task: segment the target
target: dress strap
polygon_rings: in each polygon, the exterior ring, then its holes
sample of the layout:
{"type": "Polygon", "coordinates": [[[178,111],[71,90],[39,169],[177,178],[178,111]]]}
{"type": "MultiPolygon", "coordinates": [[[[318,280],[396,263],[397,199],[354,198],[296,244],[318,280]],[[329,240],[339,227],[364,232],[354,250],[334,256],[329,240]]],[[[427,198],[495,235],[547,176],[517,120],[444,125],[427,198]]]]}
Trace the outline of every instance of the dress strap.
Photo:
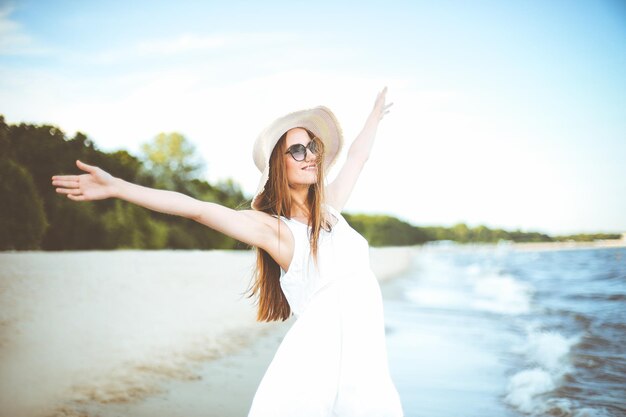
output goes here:
{"type": "Polygon", "coordinates": [[[338,217],[341,215],[339,211],[334,208],[334,207],[327,203],[324,203],[324,205],[328,210],[330,212],[334,215],[338,217]]]}
{"type": "Polygon", "coordinates": [[[326,208],[327,212],[331,214],[332,216],[336,218],[336,222],[332,225],[333,227],[337,225],[341,221],[343,217],[339,211],[337,210],[332,206],[326,203],[323,204],[326,208]]]}

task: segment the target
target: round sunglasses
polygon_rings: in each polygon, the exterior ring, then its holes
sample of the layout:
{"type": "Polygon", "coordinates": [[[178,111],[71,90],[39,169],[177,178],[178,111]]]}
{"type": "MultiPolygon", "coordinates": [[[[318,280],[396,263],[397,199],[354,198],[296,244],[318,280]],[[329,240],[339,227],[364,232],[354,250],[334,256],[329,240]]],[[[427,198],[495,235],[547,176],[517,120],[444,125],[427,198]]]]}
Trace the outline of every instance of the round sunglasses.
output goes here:
{"type": "Polygon", "coordinates": [[[307,148],[312,154],[317,155],[320,149],[320,147],[317,140],[311,140],[307,146],[300,144],[295,144],[289,147],[285,153],[285,154],[290,153],[294,160],[299,162],[304,161],[306,157],[307,148]]]}

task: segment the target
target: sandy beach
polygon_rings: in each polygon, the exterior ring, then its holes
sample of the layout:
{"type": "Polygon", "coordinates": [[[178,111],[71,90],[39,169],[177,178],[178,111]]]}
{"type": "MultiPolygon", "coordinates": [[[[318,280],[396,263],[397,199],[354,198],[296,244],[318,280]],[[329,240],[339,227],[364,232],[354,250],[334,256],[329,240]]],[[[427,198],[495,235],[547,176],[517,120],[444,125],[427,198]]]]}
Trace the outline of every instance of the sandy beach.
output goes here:
{"type": "MultiPolygon", "coordinates": [[[[256,388],[284,334],[293,323],[293,318],[281,323],[260,323],[255,321],[256,307],[244,294],[250,283],[255,254],[248,251],[121,251],[0,253],[0,417],[75,416],[245,416],[256,388]]],[[[410,267],[412,248],[372,248],[371,266],[381,282],[398,275],[410,267]]]]}

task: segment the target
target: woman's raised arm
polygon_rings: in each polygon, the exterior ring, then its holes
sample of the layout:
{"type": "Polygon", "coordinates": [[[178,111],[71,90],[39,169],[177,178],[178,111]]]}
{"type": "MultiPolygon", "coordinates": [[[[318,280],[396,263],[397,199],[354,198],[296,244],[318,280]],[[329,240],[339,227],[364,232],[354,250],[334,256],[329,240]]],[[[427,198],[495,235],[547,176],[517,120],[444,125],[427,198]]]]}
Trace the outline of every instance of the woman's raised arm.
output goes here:
{"type": "Polygon", "coordinates": [[[265,249],[273,253],[277,248],[278,242],[276,230],[276,221],[265,213],[249,210],[239,211],[214,203],[201,201],[181,193],[172,191],[155,189],[131,183],[115,177],[98,167],[89,165],[77,160],[76,165],[87,174],[77,175],[56,175],[52,177],[52,185],[57,187],[56,191],[75,201],[91,201],[109,198],[118,198],[158,212],[189,218],[247,244],[265,249]]]}
{"type": "Polygon", "coordinates": [[[386,86],[377,96],[374,106],[362,130],[349,148],[347,158],[345,162],[334,181],[330,183],[327,189],[327,203],[339,211],[343,209],[353,189],[365,163],[369,157],[374,141],[379,121],[389,112],[389,108],[393,103],[385,104],[387,88],[386,86]]]}

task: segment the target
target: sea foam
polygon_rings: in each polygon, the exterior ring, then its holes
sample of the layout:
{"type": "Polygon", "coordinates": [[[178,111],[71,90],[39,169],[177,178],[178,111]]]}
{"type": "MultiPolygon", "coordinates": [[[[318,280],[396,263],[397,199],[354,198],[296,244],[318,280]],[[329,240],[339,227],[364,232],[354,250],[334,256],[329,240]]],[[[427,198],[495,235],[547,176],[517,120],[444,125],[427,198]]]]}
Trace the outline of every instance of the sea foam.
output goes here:
{"type": "Polygon", "coordinates": [[[408,298],[423,307],[464,309],[508,315],[516,315],[528,313],[531,309],[531,303],[534,289],[530,284],[520,281],[511,275],[496,269],[489,265],[474,263],[463,267],[451,264],[434,255],[421,257],[422,267],[419,283],[413,285],[405,292],[408,298]]]}
{"type": "Polygon", "coordinates": [[[543,395],[558,388],[566,374],[570,373],[572,369],[570,358],[571,348],[581,340],[579,335],[566,337],[555,331],[542,331],[537,324],[529,324],[527,328],[527,337],[525,343],[521,346],[514,348],[513,351],[522,355],[529,367],[514,374],[509,380],[505,401],[522,412],[534,415],[556,415],[573,416],[571,401],[560,401],[563,399],[550,398],[543,395]]]}

